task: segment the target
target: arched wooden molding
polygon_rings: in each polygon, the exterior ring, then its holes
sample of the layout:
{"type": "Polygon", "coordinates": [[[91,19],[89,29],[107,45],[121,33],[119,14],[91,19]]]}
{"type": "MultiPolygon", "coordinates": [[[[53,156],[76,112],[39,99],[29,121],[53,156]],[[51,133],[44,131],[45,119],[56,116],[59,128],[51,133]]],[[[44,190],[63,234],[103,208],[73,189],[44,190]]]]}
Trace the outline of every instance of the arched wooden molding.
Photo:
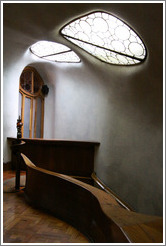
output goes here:
{"type": "Polygon", "coordinates": [[[95,172],[93,172],[91,176],[95,183],[94,182],[95,187],[99,188],[103,190],[115,198],[116,201],[124,208],[130,211],[134,211],[128,204],[123,201],[122,200],[121,198],[116,195],[118,194],[116,194],[108,187],[98,178],[95,172]]]}

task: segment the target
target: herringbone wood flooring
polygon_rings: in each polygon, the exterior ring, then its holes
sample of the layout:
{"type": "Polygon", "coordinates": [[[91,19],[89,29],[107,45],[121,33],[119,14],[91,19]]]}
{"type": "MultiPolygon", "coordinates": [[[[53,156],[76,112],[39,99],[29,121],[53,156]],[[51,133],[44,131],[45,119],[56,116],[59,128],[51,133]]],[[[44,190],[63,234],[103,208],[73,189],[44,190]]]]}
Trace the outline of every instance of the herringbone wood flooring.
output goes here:
{"type": "Polygon", "coordinates": [[[68,224],[58,219],[53,216],[42,211],[29,206],[26,202],[24,198],[24,193],[22,189],[20,192],[12,193],[4,193],[3,196],[3,232],[4,236],[3,241],[5,243],[89,243],[88,239],[82,234],[74,228],[68,224]]]}

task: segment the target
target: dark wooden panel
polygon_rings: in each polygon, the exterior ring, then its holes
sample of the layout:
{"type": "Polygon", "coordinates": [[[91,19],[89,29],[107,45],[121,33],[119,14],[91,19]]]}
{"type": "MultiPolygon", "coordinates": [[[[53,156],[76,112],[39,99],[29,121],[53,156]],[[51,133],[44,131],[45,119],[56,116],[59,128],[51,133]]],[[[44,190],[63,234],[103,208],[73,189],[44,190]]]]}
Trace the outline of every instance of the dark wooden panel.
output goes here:
{"type": "Polygon", "coordinates": [[[12,162],[6,162],[8,163],[3,163],[3,171],[7,171],[12,169],[12,162]]]}
{"type": "MultiPolygon", "coordinates": [[[[31,206],[25,201],[23,189],[16,193],[10,192],[11,187],[13,186],[15,173],[14,171],[9,172],[5,171],[3,174],[5,182],[3,183],[4,187],[3,192],[3,243],[10,244],[15,243],[15,245],[21,245],[29,243],[33,245],[36,243],[40,244],[43,243],[46,245],[49,243],[55,244],[56,242],[59,246],[62,243],[89,243],[88,239],[81,233],[73,227],[65,222],[56,218],[56,217],[39,209],[36,209],[31,206]]],[[[25,171],[22,177],[23,185],[25,182],[25,171]]]]}
{"type": "Polygon", "coordinates": [[[162,217],[144,215],[129,211],[121,207],[115,199],[103,191],[68,176],[42,169],[35,166],[24,156],[24,159],[28,166],[27,171],[26,187],[25,189],[26,199],[34,205],[48,210],[58,217],[68,222],[88,236],[92,242],[101,243],[125,243],[129,242],[136,243],[143,243],[147,242],[160,243],[162,242],[162,217]]]}
{"type": "Polygon", "coordinates": [[[100,208],[100,204],[96,198],[92,193],[80,186],[79,186],[73,182],[68,182],[68,180],[44,173],[38,170],[32,169],[28,167],[27,172],[27,177],[25,193],[28,201],[37,207],[47,209],[51,212],[57,217],[62,219],[74,226],[82,232],[93,242],[116,242],[118,237],[118,242],[128,242],[128,241],[123,234],[119,228],[113,223],[107,217],[100,208]]]}
{"type": "MultiPolygon", "coordinates": [[[[35,139],[21,139],[27,143],[22,147],[21,152],[30,158],[34,163],[38,163],[38,166],[53,171],[69,175],[80,176],[90,177],[94,169],[94,156],[95,146],[99,146],[99,143],[95,142],[70,141],[68,140],[57,140],[35,139]]],[[[13,138],[8,138],[9,140],[13,140],[13,138]]],[[[14,157],[12,159],[15,163],[14,157]]],[[[22,167],[23,169],[23,164],[22,167]]]]}

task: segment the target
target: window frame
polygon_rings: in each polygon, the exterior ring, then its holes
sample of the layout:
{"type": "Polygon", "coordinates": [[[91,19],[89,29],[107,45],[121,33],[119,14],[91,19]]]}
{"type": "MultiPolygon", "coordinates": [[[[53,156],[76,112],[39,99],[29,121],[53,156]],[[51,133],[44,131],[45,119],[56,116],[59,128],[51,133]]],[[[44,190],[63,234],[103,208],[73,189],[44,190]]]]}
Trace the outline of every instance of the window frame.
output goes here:
{"type": "MultiPolygon", "coordinates": [[[[129,66],[137,66],[141,64],[146,60],[147,56],[147,48],[144,41],[143,40],[140,34],[136,31],[135,30],[132,26],[122,19],[121,19],[115,15],[104,10],[105,11],[101,10],[98,9],[84,14],[80,16],[73,19],[67,23],[59,30],[59,34],[73,45],[75,45],[82,50],[96,59],[104,63],[111,65],[128,67],[129,66]],[[71,23],[76,21],[89,15],[97,13],[97,12],[104,13],[105,13],[114,17],[121,21],[131,29],[139,38],[143,44],[145,48],[145,57],[142,59],[136,58],[133,56],[131,56],[132,59],[140,60],[140,62],[139,63],[131,64],[117,64],[105,61],[101,59],[79,46],[79,44],[76,44],[68,39],[67,37],[69,37],[72,39],[89,44],[94,46],[100,48],[107,50],[111,52],[119,53],[120,52],[113,51],[109,49],[105,48],[101,46],[96,45],[92,43],[81,40],[78,39],[62,33],[63,29],[67,26],[71,24],[71,23]]],[[[129,57],[130,59],[130,56],[128,56],[129,57]]],[[[125,54],[124,55],[125,57],[125,54]]]]}
{"type": "Polygon", "coordinates": [[[41,59],[44,59],[46,61],[56,63],[56,62],[59,63],[81,63],[81,59],[80,58],[76,53],[75,51],[74,51],[69,47],[64,44],[51,41],[47,40],[41,40],[37,42],[32,45],[29,49],[31,53],[41,59]],[[44,55],[45,56],[40,56],[37,54],[32,50],[32,46],[39,42],[43,42],[41,41],[48,42],[56,44],[59,44],[67,47],[69,49],[65,51],[60,51],[56,53],[44,55]],[[52,56],[60,55],[63,54],[61,55],[68,53],[72,52],[71,53],[73,52],[79,60],[77,61],[67,60],[69,61],[61,60],[61,61],[57,59],[53,60],[48,59],[47,57],[52,56]]]}
{"type": "Polygon", "coordinates": [[[35,118],[34,121],[34,134],[33,138],[36,138],[36,131],[37,113],[37,98],[40,98],[41,102],[41,121],[40,138],[43,138],[44,124],[44,97],[41,91],[41,89],[44,84],[44,83],[41,77],[35,68],[31,67],[32,66],[28,66],[24,68],[20,76],[19,81],[19,93],[21,93],[21,120],[23,124],[23,126],[21,130],[22,132],[22,136],[24,136],[24,123],[25,99],[26,97],[30,99],[30,110],[29,129],[29,138],[32,138],[32,132],[33,118],[33,114],[35,118]],[[21,76],[23,72],[29,71],[32,72],[32,86],[33,88],[34,78],[34,74],[40,82],[41,88],[35,93],[31,93],[23,89],[21,85],[21,76]],[[34,102],[35,104],[35,110],[34,107],[34,102]],[[35,111],[35,112],[32,111],[36,110],[35,111]]]}

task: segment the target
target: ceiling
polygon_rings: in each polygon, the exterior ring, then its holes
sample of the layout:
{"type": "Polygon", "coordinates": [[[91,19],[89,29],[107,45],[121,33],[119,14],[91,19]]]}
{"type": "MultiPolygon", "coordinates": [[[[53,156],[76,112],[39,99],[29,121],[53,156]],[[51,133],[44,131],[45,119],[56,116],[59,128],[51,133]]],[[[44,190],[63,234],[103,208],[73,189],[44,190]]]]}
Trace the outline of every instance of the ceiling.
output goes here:
{"type": "Polygon", "coordinates": [[[3,13],[4,19],[4,57],[8,58],[12,53],[15,60],[17,55],[26,50],[31,46],[31,45],[40,40],[45,40],[58,42],[66,45],[76,52],[79,57],[86,62],[87,61],[101,66],[101,62],[94,58],[90,55],[61,36],[60,29],[66,24],[76,18],[80,17],[85,14],[98,10],[105,11],[121,19],[132,28],[139,35],[146,45],[148,52],[152,52],[157,48],[157,54],[160,58],[162,54],[162,39],[161,34],[163,29],[162,24],[163,19],[162,14],[162,4],[150,3],[77,3],[32,3],[4,3],[4,9],[3,13]],[[154,33],[154,28],[155,30],[155,36],[154,33]]]}
{"type": "Polygon", "coordinates": [[[37,40],[44,39],[52,41],[57,41],[66,42],[59,33],[60,28],[73,19],[86,13],[96,10],[103,10],[108,12],[118,17],[123,20],[137,32],[141,36],[143,40],[146,39],[147,33],[151,27],[151,23],[152,19],[157,20],[162,18],[161,14],[162,4],[158,4],[146,3],[94,3],[30,3],[4,3],[4,26],[18,31],[30,36],[37,40]]]}

